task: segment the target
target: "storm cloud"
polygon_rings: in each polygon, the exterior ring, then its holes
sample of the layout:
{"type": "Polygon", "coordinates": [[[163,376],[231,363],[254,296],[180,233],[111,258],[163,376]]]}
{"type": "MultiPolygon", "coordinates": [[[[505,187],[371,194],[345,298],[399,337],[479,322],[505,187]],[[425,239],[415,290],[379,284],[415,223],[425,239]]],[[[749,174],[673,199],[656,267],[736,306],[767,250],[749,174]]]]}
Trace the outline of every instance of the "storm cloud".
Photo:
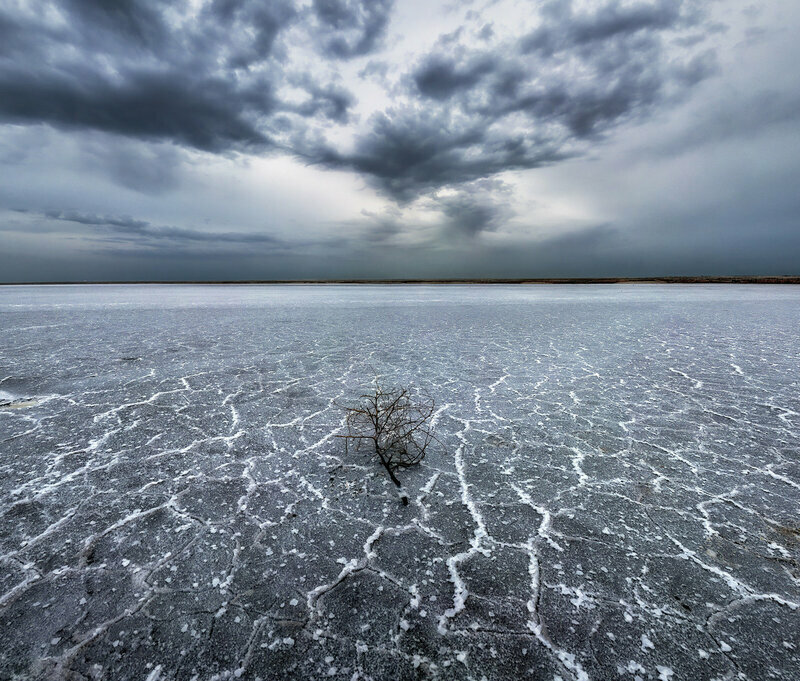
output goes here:
{"type": "Polygon", "coordinates": [[[385,34],[394,0],[313,0],[312,6],[318,23],[319,48],[324,55],[340,59],[347,59],[368,54],[373,51],[385,34]]]}
{"type": "MultiPolygon", "coordinates": [[[[284,33],[295,25],[304,25],[301,13],[293,4],[280,0],[266,4],[249,0],[215,0],[196,9],[187,2],[175,6],[185,13],[176,18],[174,8],[143,0],[108,3],[97,0],[71,0],[65,3],[46,3],[48,11],[39,13],[28,7],[0,10],[0,33],[16,37],[3,47],[7,58],[0,62],[0,120],[12,124],[47,124],[60,128],[97,130],[131,138],[164,141],[209,152],[240,150],[264,151],[279,143],[286,130],[310,117],[343,121],[352,98],[343,86],[317,81],[310,72],[296,72],[282,67],[287,47],[280,42],[284,33]],[[287,85],[302,93],[289,101],[276,92],[287,85]]],[[[363,17],[355,9],[336,20],[340,30],[357,29],[363,17]]],[[[377,33],[359,48],[366,54],[379,38],[377,33]]]]}
{"type": "Polygon", "coordinates": [[[530,33],[486,46],[463,32],[444,36],[433,50],[421,57],[407,80],[407,100],[372,117],[366,130],[359,135],[354,152],[344,153],[326,145],[308,150],[307,155],[328,166],[351,168],[370,177],[376,187],[398,200],[407,200],[440,187],[492,176],[505,170],[533,169],[578,155],[622,123],[645,119],[654,109],[668,107],[689,96],[693,88],[717,71],[714,50],[695,43],[690,50],[670,50],[666,41],[705,27],[706,18],[698,3],[662,0],[654,5],[610,2],[593,11],[575,11],[571,1],[546,2],[540,27],[530,33]]]}
{"type": "Polygon", "coordinates": [[[2,15],[3,33],[26,36],[6,49],[19,58],[4,61],[0,70],[0,118],[11,123],[44,123],[59,127],[91,129],[150,140],[164,140],[206,151],[265,150],[277,145],[321,165],[350,168],[369,177],[378,188],[401,200],[437,187],[489,176],[502,170],[533,168],[571,156],[582,139],[603,134],[624,119],[644,116],[654,105],[682,96],[714,70],[713,50],[676,54],[666,49],[661,33],[695,30],[705,21],[699,6],[688,0],[661,0],[654,5],[611,2],[591,12],[577,11],[565,0],[545,4],[541,25],[530,34],[477,48],[467,35],[446,36],[412,68],[403,103],[373,115],[357,133],[355,150],[349,153],[317,134],[306,118],[345,124],[356,97],[340,82],[320,83],[312,71],[284,67],[289,44],[280,39],[293,28],[320,53],[335,61],[370,54],[385,34],[392,5],[391,1],[317,0],[305,11],[284,0],[266,5],[248,0],[214,0],[176,22],[162,5],[139,0],[110,4],[92,0],[71,0],[59,8],[67,21],[57,27],[20,10],[2,15]],[[302,92],[300,99],[282,95],[282,87],[302,92]]]}
{"type": "Polygon", "coordinates": [[[426,270],[421,277],[520,272],[526,265],[552,276],[579,266],[624,275],[679,268],[698,254],[689,244],[702,244],[704,261],[726,268],[769,266],[770,243],[782,243],[781,268],[796,252],[790,178],[797,174],[800,80],[793,67],[800,55],[789,30],[800,25],[800,10],[787,1],[710,3],[700,0],[574,0],[401,3],[390,0],[210,0],[163,3],[152,0],[43,0],[34,4],[14,0],[0,6],[0,163],[5,181],[0,191],[0,239],[6,240],[5,266],[19,255],[50,252],[49,238],[91,260],[92,248],[108,256],[110,243],[147,254],[227,253],[232,274],[248,252],[293,254],[302,259],[305,278],[318,271],[357,276],[364,261],[388,269],[393,254],[426,270]],[[765,237],[763,248],[754,248],[756,231],[765,237]],[[344,271],[325,262],[326,252],[344,271]],[[730,216],[724,227],[714,216],[730,216]]]}

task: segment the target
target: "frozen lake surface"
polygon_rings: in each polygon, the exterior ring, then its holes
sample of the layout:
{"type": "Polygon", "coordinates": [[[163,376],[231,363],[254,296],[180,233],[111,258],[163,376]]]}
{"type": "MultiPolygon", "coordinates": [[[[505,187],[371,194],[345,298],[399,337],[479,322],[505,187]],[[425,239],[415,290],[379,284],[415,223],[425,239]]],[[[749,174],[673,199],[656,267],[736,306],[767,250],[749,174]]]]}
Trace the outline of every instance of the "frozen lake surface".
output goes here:
{"type": "Polygon", "coordinates": [[[0,287],[0,679],[173,679],[543,679],[548,681],[798,679],[800,660],[800,286],[602,286],[128,286],[0,287]],[[401,475],[413,500],[404,508],[382,470],[363,455],[343,455],[339,402],[350,403],[375,373],[388,382],[428,388],[438,403],[437,432],[444,446],[434,448],[422,465],[401,475]]]}

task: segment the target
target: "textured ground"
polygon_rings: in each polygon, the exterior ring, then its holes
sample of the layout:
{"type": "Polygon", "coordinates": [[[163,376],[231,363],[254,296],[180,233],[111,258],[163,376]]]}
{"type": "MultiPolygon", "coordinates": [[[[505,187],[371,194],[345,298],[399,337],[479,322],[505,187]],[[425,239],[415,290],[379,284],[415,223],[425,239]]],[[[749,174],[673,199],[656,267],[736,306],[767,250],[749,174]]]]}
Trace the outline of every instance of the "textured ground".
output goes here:
{"type": "Polygon", "coordinates": [[[0,287],[0,678],[85,679],[415,679],[772,679],[797,680],[800,667],[800,338],[800,287],[643,285],[567,287],[0,287]],[[404,477],[413,502],[404,508],[380,469],[361,456],[345,457],[338,433],[343,419],[333,400],[349,402],[375,370],[391,382],[427,387],[438,401],[437,431],[444,444],[404,477]]]}

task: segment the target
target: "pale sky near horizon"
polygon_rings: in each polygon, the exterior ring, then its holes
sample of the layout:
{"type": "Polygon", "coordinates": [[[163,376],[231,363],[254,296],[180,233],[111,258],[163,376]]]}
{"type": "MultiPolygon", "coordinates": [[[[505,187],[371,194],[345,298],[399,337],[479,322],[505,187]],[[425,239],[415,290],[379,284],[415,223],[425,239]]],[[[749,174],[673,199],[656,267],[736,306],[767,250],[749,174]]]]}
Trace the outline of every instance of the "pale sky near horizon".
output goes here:
{"type": "Polygon", "coordinates": [[[217,279],[527,277],[800,274],[800,4],[792,0],[482,0],[306,0],[58,1],[0,0],[0,281],[217,279]]]}

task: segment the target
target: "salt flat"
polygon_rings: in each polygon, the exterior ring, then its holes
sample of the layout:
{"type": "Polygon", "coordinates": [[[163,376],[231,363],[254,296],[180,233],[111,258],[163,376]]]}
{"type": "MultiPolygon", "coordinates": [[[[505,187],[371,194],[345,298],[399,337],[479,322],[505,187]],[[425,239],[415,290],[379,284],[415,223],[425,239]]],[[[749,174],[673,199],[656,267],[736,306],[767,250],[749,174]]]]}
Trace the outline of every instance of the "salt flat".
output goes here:
{"type": "Polygon", "coordinates": [[[0,287],[0,678],[5,679],[448,679],[796,679],[800,663],[800,288],[785,286],[112,286],[0,287]],[[439,447],[403,478],[413,501],[404,508],[380,467],[361,455],[344,456],[340,403],[349,403],[376,374],[386,382],[424,387],[436,398],[439,447]]]}

